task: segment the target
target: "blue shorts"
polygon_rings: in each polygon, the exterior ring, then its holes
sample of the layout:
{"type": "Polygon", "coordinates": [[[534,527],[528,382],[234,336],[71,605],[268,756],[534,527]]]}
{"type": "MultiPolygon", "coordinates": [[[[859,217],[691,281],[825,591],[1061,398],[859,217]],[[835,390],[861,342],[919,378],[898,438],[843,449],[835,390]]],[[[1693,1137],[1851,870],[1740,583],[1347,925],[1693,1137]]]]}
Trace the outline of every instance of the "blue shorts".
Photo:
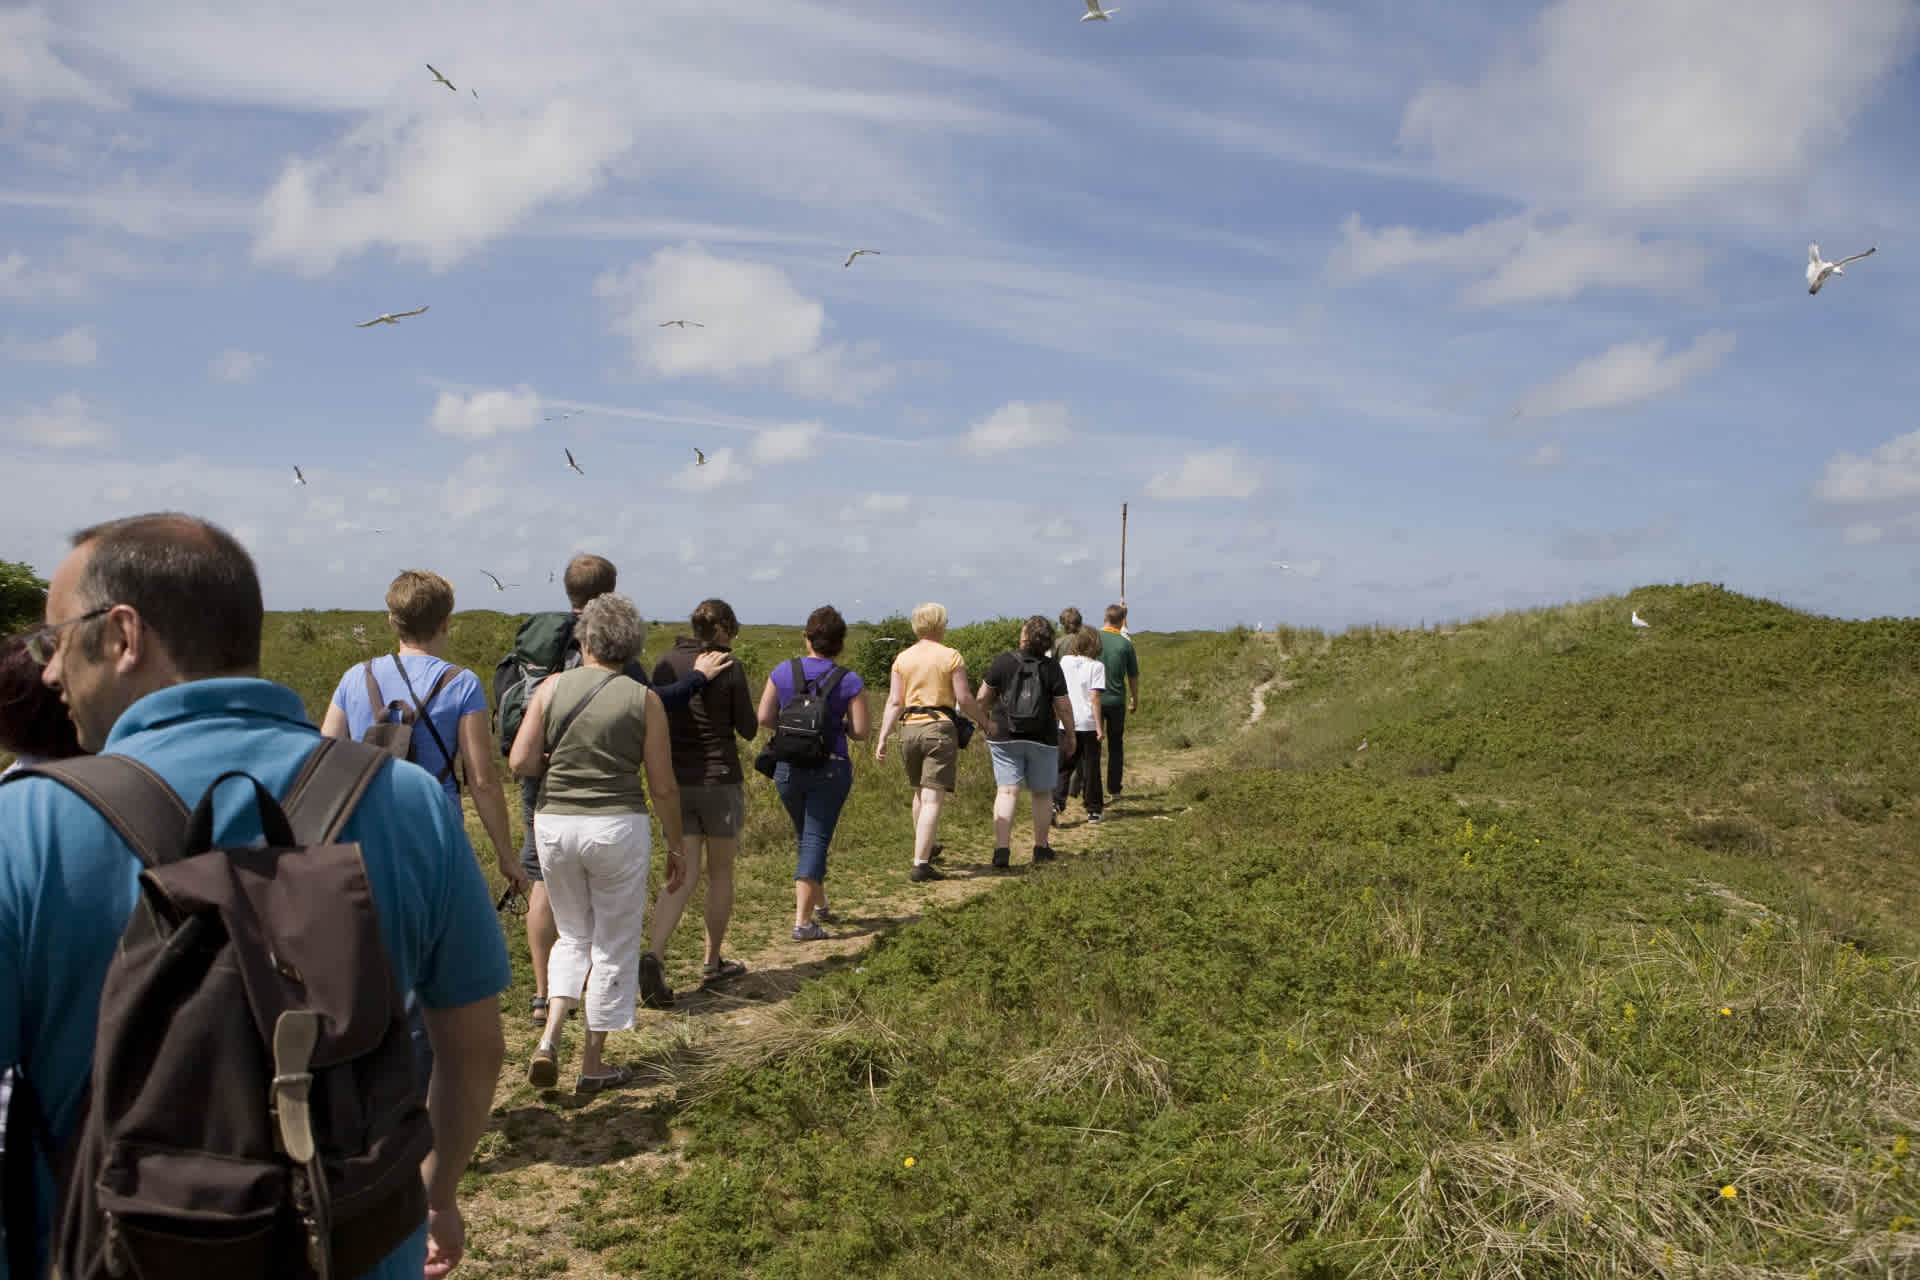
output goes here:
{"type": "Polygon", "coordinates": [[[1014,739],[1005,741],[990,741],[988,745],[996,784],[1002,787],[1024,787],[1032,792],[1052,791],[1058,779],[1059,756],[1058,747],[1025,740],[1014,739]]]}

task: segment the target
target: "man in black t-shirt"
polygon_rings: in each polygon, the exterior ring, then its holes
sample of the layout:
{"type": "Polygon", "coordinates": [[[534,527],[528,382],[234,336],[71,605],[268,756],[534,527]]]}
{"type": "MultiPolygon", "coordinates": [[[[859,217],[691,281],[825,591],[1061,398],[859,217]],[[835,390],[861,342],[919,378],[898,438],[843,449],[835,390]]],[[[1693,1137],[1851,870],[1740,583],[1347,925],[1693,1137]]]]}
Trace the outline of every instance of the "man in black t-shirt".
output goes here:
{"type": "Polygon", "coordinates": [[[1048,843],[1052,812],[1051,794],[1057,779],[1061,749],[1071,755],[1076,744],[1066,678],[1058,662],[1049,654],[1056,635],[1051,621],[1035,614],[1023,625],[1019,650],[1000,653],[989,665],[976,697],[989,716],[988,743],[996,780],[993,868],[1005,870],[1009,865],[1012,822],[1021,789],[1031,794],[1035,864],[1049,861],[1055,856],[1048,843]]]}

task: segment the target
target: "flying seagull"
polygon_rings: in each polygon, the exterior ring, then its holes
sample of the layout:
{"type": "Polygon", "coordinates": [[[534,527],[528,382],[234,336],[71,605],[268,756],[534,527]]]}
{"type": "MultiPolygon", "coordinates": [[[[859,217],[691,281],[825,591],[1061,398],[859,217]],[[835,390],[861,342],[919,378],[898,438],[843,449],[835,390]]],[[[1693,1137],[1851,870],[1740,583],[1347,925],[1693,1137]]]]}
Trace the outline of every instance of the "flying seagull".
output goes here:
{"type": "Polygon", "coordinates": [[[1103,9],[1098,0],[1086,0],[1089,12],[1081,18],[1081,22],[1090,21],[1107,21],[1112,13],[1118,10],[1103,9]]]}
{"type": "Polygon", "coordinates": [[[1641,618],[1637,610],[1631,611],[1631,625],[1636,628],[1650,628],[1650,624],[1641,618]]]}
{"type": "Polygon", "coordinates": [[[308,484],[299,466],[295,465],[293,469],[297,485],[303,486],[308,484]]]}
{"type": "Polygon", "coordinates": [[[356,327],[369,327],[380,324],[396,324],[402,319],[423,314],[430,309],[427,305],[420,308],[399,313],[385,313],[371,320],[359,323],[356,327]]]}
{"type": "Polygon", "coordinates": [[[694,450],[696,454],[696,466],[705,465],[707,460],[703,451],[696,447],[694,450]]]}
{"type": "Polygon", "coordinates": [[[868,255],[879,255],[879,251],[861,248],[853,251],[847,258],[843,264],[843,267],[850,267],[859,256],[868,255]]]}
{"type": "Polygon", "coordinates": [[[451,91],[457,92],[456,86],[440,72],[429,64],[425,64],[437,83],[443,84],[451,91]]]}
{"type": "Polygon", "coordinates": [[[563,448],[569,465],[576,473],[584,475],[584,471],[579,467],[569,449],[563,448]]]}
{"type": "Polygon", "coordinates": [[[1843,275],[1843,266],[1874,254],[1878,248],[1870,248],[1862,253],[1841,259],[1837,262],[1827,262],[1822,259],[1818,242],[1809,244],[1809,263],[1806,273],[1810,294],[1817,294],[1829,277],[1843,275]]]}
{"type": "Polygon", "coordinates": [[[699,322],[695,322],[682,319],[680,320],[672,320],[660,323],[657,327],[665,327],[676,326],[684,328],[690,325],[693,327],[707,327],[699,322]]]}
{"type": "Polygon", "coordinates": [[[503,584],[500,579],[489,571],[482,570],[483,574],[491,579],[498,591],[504,592],[507,588],[506,584],[503,584]]]}

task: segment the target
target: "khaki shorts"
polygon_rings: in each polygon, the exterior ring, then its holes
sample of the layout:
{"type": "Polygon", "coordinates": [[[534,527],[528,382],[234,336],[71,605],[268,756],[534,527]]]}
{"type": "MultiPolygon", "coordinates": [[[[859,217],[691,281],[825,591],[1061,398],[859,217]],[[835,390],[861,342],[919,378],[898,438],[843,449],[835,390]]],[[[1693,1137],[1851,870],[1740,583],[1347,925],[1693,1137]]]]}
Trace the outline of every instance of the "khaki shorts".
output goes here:
{"type": "Polygon", "coordinates": [[[951,792],[957,784],[958,758],[957,731],[948,718],[904,722],[901,729],[901,752],[909,785],[916,787],[936,787],[951,792]]]}
{"type": "Polygon", "coordinates": [[[729,838],[737,836],[744,825],[745,804],[743,783],[698,786],[681,786],[680,791],[680,805],[684,835],[729,838]]]}

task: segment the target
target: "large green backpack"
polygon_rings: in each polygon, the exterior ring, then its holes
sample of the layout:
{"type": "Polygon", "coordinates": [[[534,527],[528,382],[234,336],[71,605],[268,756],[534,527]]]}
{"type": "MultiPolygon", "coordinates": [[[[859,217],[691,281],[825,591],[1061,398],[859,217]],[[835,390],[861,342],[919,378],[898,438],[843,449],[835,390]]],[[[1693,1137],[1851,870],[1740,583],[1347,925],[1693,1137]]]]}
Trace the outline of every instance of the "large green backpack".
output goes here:
{"type": "Polygon", "coordinates": [[[493,680],[496,729],[502,755],[509,754],[534,690],[548,676],[581,664],[580,649],[574,638],[576,615],[570,612],[532,614],[517,630],[513,649],[497,663],[493,680]]]}

